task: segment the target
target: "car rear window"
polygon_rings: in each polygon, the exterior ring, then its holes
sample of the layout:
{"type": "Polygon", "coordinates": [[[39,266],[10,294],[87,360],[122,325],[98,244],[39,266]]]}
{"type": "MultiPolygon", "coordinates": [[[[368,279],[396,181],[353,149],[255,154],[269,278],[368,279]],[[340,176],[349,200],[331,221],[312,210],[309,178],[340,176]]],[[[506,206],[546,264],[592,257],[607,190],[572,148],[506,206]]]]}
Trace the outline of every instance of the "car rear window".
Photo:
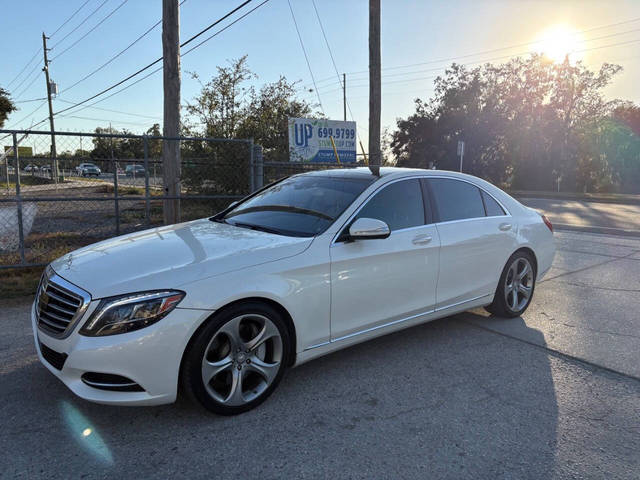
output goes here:
{"type": "Polygon", "coordinates": [[[428,180],[430,188],[433,194],[440,222],[450,221],[481,217],[485,217],[485,211],[484,206],[479,188],[469,183],[453,179],[437,178],[428,180]]]}

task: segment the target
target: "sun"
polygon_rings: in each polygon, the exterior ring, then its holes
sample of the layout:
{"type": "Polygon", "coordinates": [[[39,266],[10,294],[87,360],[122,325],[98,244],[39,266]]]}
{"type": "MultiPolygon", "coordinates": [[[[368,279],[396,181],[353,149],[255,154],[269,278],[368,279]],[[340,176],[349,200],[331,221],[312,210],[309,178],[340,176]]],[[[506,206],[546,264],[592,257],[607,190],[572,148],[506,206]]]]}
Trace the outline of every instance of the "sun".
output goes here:
{"type": "Polygon", "coordinates": [[[563,62],[568,54],[570,60],[576,60],[582,57],[580,50],[583,44],[581,34],[573,28],[565,24],[558,24],[552,26],[540,33],[535,43],[534,50],[539,52],[552,61],[558,63],[563,62]]]}

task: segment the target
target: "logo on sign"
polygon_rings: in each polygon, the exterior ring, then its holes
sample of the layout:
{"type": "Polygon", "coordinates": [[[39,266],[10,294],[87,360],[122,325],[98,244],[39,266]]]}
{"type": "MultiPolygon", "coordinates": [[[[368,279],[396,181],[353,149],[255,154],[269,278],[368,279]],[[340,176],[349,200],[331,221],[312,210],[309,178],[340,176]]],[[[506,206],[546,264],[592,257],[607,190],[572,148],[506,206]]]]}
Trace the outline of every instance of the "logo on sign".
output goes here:
{"type": "Polygon", "coordinates": [[[306,148],[309,144],[309,139],[312,137],[313,129],[311,124],[306,123],[304,124],[300,123],[298,124],[294,124],[294,132],[295,144],[296,146],[306,148]]]}

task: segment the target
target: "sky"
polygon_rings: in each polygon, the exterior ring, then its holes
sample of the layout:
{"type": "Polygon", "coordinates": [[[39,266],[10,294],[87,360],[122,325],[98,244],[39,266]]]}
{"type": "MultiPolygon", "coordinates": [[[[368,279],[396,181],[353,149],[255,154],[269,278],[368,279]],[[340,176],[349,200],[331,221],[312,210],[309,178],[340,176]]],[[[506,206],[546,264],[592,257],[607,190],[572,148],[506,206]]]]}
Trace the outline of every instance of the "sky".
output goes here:
{"type": "MultiPolygon", "coordinates": [[[[627,99],[640,104],[640,0],[482,0],[415,1],[405,0],[381,0],[382,88],[382,127],[393,129],[397,120],[413,113],[415,98],[429,99],[433,92],[433,79],[455,60],[471,67],[487,61],[504,62],[508,56],[546,49],[551,56],[568,47],[574,52],[570,58],[582,60],[595,71],[605,62],[621,64],[624,69],[606,91],[606,97],[627,99]]],[[[46,96],[46,82],[38,62],[42,55],[42,31],[49,36],[50,73],[60,90],[54,102],[54,113],[88,98],[162,56],[161,25],[85,82],[75,83],[113,57],[161,19],[161,0],[32,0],[20,2],[0,0],[0,29],[3,33],[3,47],[0,51],[0,86],[9,90],[19,109],[10,116],[4,128],[27,128],[48,116],[46,101],[38,100],[46,96]]],[[[281,75],[299,84],[301,97],[318,104],[310,74],[296,31],[287,0],[270,0],[264,5],[182,58],[182,105],[194,98],[202,87],[189,73],[194,71],[204,82],[216,74],[216,67],[247,54],[249,67],[258,75],[254,85],[276,81],[281,75]]],[[[362,142],[367,145],[368,99],[368,2],[364,0],[314,0],[339,73],[347,73],[348,120],[355,119],[362,142]]],[[[162,75],[160,71],[89,108],[71,110],[55,116],[55,129],[88,132],[111,123],[114,128],[141,132],[162,119],[162,75]]],[[[311,0],[290,0],[316,82],[325,115],[338,120],[343,117],[342,91],[311,0]]],[[[242,3],[238,0],[186,0],[180,8],[182,42],[242,3]]],[[[201,38],[205,38],[261,2],[255,0],[201,38]]],[[[95,100],[100,100],[152,71],[155,67],[95,100]]],[[[48,131],[48,122],[38,128],[48,131]]]]}

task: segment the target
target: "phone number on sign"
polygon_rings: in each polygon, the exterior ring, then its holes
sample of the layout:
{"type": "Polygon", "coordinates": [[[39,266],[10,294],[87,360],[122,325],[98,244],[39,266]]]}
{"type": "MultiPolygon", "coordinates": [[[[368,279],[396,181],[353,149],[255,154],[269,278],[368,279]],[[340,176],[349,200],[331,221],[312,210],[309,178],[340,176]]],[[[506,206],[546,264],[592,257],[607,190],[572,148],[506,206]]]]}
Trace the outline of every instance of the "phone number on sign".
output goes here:
{"type": "Polygon", "coordinates": [[[355,139],[355,129],[341,128],[336,128],[336,129],[324,127],[319,127],[317,133],[319,138],[325,138],[332,137],[336,139],[355,139]]]}

